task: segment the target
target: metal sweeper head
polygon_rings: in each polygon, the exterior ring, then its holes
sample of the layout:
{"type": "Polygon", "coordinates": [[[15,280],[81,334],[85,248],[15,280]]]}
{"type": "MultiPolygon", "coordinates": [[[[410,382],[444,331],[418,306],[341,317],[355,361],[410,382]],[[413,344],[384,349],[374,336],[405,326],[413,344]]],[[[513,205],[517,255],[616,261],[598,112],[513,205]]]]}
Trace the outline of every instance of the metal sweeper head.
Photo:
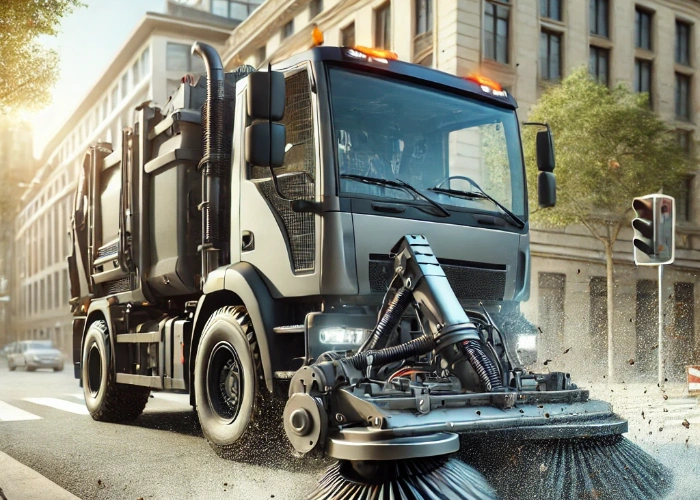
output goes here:
{"type": "Polygon", "coordinates": [[[356,353],[326,352],[311,365],[301,368],[291,381],[284,417],[285,432],[298,453],[322,451],[340,461],[329,471],[310,498],[493,498],[495,488],[504,498],[543,498],[558,490],[567,499],[603,491],[616,491],[616,498],[660,498],[670,485],[669,472],[620,435],[627,431],[627,422],[614,413],[609,403],[589,399],[589,392],[573,385],[568,374],[557,372],[542,374],[525,372],[514,357],[508,340],[485,311],[464,311],[425,237],[407,234],[392,249],[395,274],[372,333],[356,353]],[[407,332],[397,326],[406,316],[415,315],[416,331],[407,332]],[[610,488],[618,483],[623,470],[627,488],[610,488]],[[514,460],[521,464],[526,475],[509,467],[514,460]],[[476,469],[449,457],[459,450],[460,457],[476,469]]]}

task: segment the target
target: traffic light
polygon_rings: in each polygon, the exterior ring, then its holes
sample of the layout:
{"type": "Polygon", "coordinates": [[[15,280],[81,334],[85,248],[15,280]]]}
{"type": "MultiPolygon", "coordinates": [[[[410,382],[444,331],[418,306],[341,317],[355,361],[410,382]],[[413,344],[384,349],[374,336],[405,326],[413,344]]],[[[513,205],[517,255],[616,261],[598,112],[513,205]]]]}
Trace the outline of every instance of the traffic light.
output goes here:
{"type": "Polygon", "coordinates": [[[634,198],[633,208],[637,214],[632,224],[634,231],[633,243],[634,247],[634,260],[637,265],[654,265],[669,264],[674,261],[675,253],[675,199],[669,196],[657,194],[634,198]]]}

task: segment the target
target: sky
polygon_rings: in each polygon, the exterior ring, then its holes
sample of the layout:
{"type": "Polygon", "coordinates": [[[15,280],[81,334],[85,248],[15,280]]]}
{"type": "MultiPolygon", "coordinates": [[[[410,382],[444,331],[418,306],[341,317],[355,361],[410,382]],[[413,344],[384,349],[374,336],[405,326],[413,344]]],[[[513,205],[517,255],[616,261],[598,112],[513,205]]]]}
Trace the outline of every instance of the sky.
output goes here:
{"type": "Polygon", "coordinates": [[[62,20],[59,35],[45,40],[45,44],[57,50],[60,57],[60,75],[52,93],[52,103],[33,117],[34,136],[34,154],[38,158],[46,144],[68,118],[99,78],[146,12],[165,12],[166,0],[81,0],[87,7],[78,8],[73,13],[62,20]]]}

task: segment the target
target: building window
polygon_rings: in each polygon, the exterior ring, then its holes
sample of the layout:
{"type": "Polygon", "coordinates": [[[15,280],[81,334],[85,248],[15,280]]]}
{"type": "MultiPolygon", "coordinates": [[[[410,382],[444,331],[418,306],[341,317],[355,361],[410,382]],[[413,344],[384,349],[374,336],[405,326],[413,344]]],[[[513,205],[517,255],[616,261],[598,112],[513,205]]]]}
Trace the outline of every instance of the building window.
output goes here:
{"type": "Polygon", "coordinates": [[[281,34],[281,39],[283,40],[291,36],[294,32],[294,20],[292,19],[283,26],[281,34]]]}
{"type": "Polygon", "coordinates": [[[590,46],[589,65],[589,69],[590,73],[600,84],[608,86],[609,84],[609,59],[610,55],[609,51],[610,50],[594,46],[590,46]]]}
{"type": "Polygon", "coordinates": [[[390,3],[387,3],[375,11],[375,47],[390,50],[391,48],[391,16],[390,3]]]}
{"type": "Polygon", "coordinates": [[[121,98],[123,99],[127,96],[129,89],[128,72],[126,72],[122,75],[121,82],[121,98]]]}
{"type": "Polygon", "coordinates": [[[564,350],[563,345],[563,337],[565,324],[564,320],[565,314],[564,306],[566,278],[565,274],[545,273],[539,273],[538,279],[539,285],[539,305],[538,310],[539,321],[543,334],[540,338],[542,339],[542,349],[538,354],[546,356],[545,359],[552,358],[554,354],[559,354],[564,350]]]}
{"type": "Polygon", "coordinates": [[[645,92],[650,94],[650,104],[651,102],[652,61],[643,59],[635,59],[635,66],[634,89],[635,92],[645,92]]]}
{"type": "Polygon", "coordinates": [[[676,22],[675,62],[677,63],[688,66],[690,65],[691,29],[692,25],[678,20],[676,22]]]}
{"type": "Polygon", "coordinates": [[[142,54],[140,58],[141,68],[141,73],[144,77],[150,74],[150,48],[146,47],[142,54]]]}
{"type": "Polygon", "coordinates": [[[509,62],[508,52],[509,40],[509,17],[510,7],[507,0],[493,1],[495,0],[488,0],[485,4],[485,26],[484,43],[485,57],[505,64],[509,62]]]}
{"type": "Polygon", "coordinates": [[[606,277],[597,277],[591,277],[589,284],[589,330],[590,340],[593,352],[593,361],[605,363],[607,356],[607,345],[608,341],[607,328],[607,282],[606,277]]]}
{"type": "Polygon", "coordinates": [[[341,30],[341,45],[344,47],[351,47],[355,46],[355,25],[356,24],[352,23],[341,30]]]}
{"type": "Polygon", "coordinates": [[[310,2],[309,9],[309,19],[312,19],[322,12],[323,8],[323,1],[321,0],[313,0],[310,2]]]}
{"type": "Polygon", "coordinates": [[[540,79],[550,81],[557,81],[561,79],[561,51],[562,35],[558,33],[542,30],[540,38],[540,79]]]}
{"type": "Polygon", "coordinates": [[[206,73],[206,69],[201,58],[190,53],[190,45],[168,42],[166,46],[166,70],[170,71],[206,73]]]}
{"type": "Polygon", "coordinates": [[[693,177],[691,176],[682,180],[677,194],[676,195],[676,216],[678,221],[690,221],[691,205],[691,197],[693,177]]]}
{"type": "Polygon", "coordinates": [[[671,357],[669,365],[670,371],[675,373],[684,374],[686,365],[695,364],[694,354],[696,350],[695,327],[694,306],[695,302],[694,295],[694,283],[688,282],[678,282],[674,284],[674,323],[671,336],[671,357]]]}
{"type": "Polygon", "coordinates": [[[590,33],[596,35],[604,37],[609,37],[609,4],[608,0],[589,0],[589,21],[590,33]]]}
{"type": "Polygon", "coordinates": [[[132,67],[132,72],[131,70],[132,78],[132,85],[135,86],[139,83],[140,83],[141,79],[140,68],[139,61],[136,61],[132,67]]]}
{"type": "Polygon", "coordinates": [[[562,0],[540,0],[540,17],[547,18],[558,21],[562,21],[562,17],[561,6],[562,0]]]}
{"type": "Polygon", "coordinates": [[[693,132],[688,130],[676,130],[676,136],[678,144],[681,148],[688,156],[692,156],[693,150],[693,132]]]}
{"type": "Polygon", "coordinates": [[[688,121],[691,117],[691,76],[680,73],[676,73],[676,85],[675,108],[676,118],[688,121]]]}
{"type": "Polygon", "coordinates": [[[651,35],[652,27],[652,13],[648,11],[638,8],[636,8],[635,33],[635,46],[642,49],[652,51],[652,39],[651,35]]]}
{"type": "Polygon", "coordinates": [[[211,11],[214,15],[231,19],[242,20],[246,19],[256,6],[250,6],[247,2],[243,2],[224,0],[212,0],[211,5],[211,11]]]}
{"type": "Polygon", "coordinates": [[[416,23],[415,30],[415,34],[418,35],[432,31],[433,27],[433,13],[432,0],[415,0],[415,17],[416,23]]]}

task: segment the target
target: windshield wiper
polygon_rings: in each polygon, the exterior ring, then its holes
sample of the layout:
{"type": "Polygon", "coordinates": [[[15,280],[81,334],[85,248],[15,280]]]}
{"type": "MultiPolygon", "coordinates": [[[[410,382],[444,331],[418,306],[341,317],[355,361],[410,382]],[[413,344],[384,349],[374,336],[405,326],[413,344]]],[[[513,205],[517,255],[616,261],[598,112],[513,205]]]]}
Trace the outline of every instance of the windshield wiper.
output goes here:
{"type": "Polygon", "coordinates": [[[467,181],[480,191],[478,192],[471,192],[437,187],[427,188],[432,191],[466,199],[485,199],[490,201],[500,208],[510,221],[512,223],[520,229],[521,229],[525,226],[525,222],[491,196],[486,193],[482,188],[472,181],[467,181]]]}
{"type": "Polygon", "coordinates": [[[343,178],[350,179],[369,184],[381,185],[399,188],[402,188],[411,192],[423,199],[429,203],[435,208],[441,212],[440,216],[445,217],[449,217],[450,213],[438,203],[432,200],[413,186],[402,180],[397,178],[395,180],[391,180],[366,176],[351,174],[341,174],[340,177],[343,178]]]}

